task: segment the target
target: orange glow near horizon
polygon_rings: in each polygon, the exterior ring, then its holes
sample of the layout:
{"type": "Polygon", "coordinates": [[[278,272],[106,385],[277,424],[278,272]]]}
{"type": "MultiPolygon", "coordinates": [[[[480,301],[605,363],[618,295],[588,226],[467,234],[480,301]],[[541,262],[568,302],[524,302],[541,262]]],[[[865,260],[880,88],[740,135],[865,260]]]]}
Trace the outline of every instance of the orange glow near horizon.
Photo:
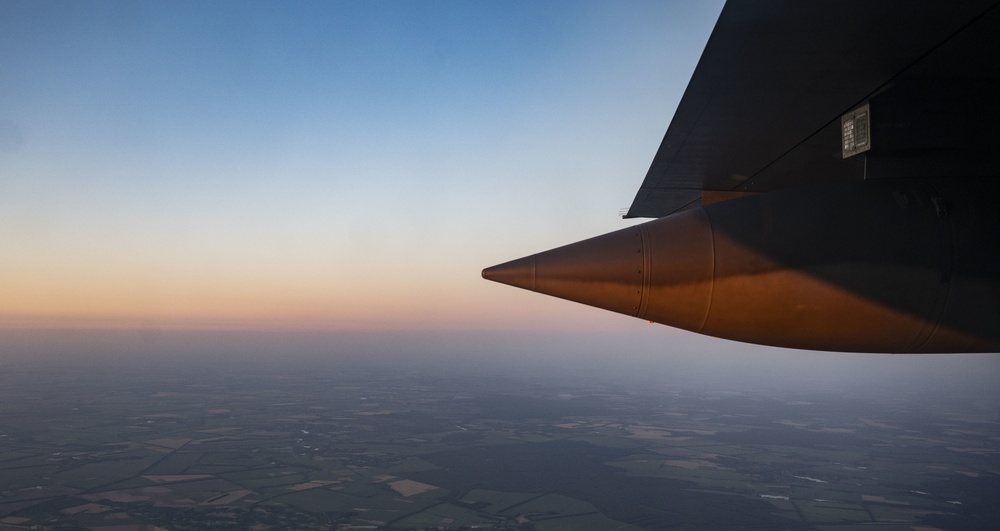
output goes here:
{"type": "Polygon", "coordinates": [[[602,323],[603,312],[509,288],[482,280],[472,267],[455,278],[426,271],[412,271],[412,278],[393,278],[384,271],[371,271],[367,275],[339,273],[343,280],[303,269],[277,273],[272,270],[234,270],[233,274],[218,266],[190,275],[180,269],[159,271],[86,268],[11,272],[0,281],[0,328],[225,329],[309,330],[548,329],[552,328],[615,327],[615,319],[602,323]]]}

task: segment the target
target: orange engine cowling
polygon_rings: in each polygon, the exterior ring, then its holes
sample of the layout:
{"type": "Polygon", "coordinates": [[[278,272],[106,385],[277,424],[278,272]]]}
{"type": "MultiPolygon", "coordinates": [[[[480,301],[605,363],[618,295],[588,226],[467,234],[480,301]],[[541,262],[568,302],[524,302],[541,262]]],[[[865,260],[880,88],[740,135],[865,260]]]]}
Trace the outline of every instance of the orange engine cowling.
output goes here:
{"type": "Polygon", "coordinates": [[[1000,352],[1000,210],[987,200],[997,197],[995,184],[979,181],[893,179],[785,190],[740,198],[700,207],[489,268],[482,273],[488,279],[704,334],[752,343],[818,350],[873,352],[1000,352]]]}

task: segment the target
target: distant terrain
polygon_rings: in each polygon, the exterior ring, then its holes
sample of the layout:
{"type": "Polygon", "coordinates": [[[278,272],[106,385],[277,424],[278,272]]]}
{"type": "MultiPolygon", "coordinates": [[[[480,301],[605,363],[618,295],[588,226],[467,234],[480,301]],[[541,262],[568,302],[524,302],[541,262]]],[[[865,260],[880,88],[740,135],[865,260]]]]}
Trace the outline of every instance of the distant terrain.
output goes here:
{"type": "Polygon", "coordinates": [[[996,397],[893,386],[862,391],[741,389],[580,377],[549,373],[490,373],[420,365],[214,362],[210,358],[197,363],[163,360],[104,363],[3,362],[0,378],[0,530],[19,529],[384,529],[599,530],[664,529],[850,529],[877,523],[882,530],[987,529],[1000,519],[1000,420],[996,397]]]}

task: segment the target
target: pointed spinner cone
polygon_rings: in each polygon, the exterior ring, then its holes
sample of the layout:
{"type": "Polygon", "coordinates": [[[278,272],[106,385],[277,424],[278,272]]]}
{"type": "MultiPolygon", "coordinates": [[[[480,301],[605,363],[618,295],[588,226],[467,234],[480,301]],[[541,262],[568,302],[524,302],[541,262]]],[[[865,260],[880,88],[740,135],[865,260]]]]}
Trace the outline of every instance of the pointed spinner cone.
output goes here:
{"type": "Polygon", "coordinates": [[[482,273],[483,278],[493,281],[633,316],[639,312],[642,300],[643,283],[646,272],[642,231],[636,226],[592,238],[487,268],[482,273]]]}
{"type": "Polygon", "coordinates": [[[713,237],[707,216],[702,209],[694,209],[484,269],[482,276],[489,280],[693,331],[700,331],[705,324],[711,300],[715,262],[713,237]]]}

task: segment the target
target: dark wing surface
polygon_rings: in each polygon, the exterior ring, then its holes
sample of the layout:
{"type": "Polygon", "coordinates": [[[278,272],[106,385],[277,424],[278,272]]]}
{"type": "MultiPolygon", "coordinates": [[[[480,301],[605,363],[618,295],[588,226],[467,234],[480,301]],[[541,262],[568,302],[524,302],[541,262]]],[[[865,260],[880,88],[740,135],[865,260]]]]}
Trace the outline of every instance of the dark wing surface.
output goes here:
{"type": "MultiPolygon", "coordinates": [[[[960,2],[934,2],[915,0],[812,0],[729,1],[724,8],[671,123],[626,217],[660,217],[697,205],[715,195],[772,191],[786,188],[873,178],[872,157],[843,157],[841,150],[841,116],[899,85],[913,92],[923,91],[920,81],[948,80],[947,86],[954,87],[959,79],[986,89],[968,89],[992,106],[1000,73],[1000,11],[995,0],[964,0],[960,2]]],[[[950,170],[975,175],[978,169],[957,167],[950,170]]],[[[910,159],[910,170],[928,166],[910,159]]],[[[935,108],[929,114],[942,114],[935,108]]]]}

